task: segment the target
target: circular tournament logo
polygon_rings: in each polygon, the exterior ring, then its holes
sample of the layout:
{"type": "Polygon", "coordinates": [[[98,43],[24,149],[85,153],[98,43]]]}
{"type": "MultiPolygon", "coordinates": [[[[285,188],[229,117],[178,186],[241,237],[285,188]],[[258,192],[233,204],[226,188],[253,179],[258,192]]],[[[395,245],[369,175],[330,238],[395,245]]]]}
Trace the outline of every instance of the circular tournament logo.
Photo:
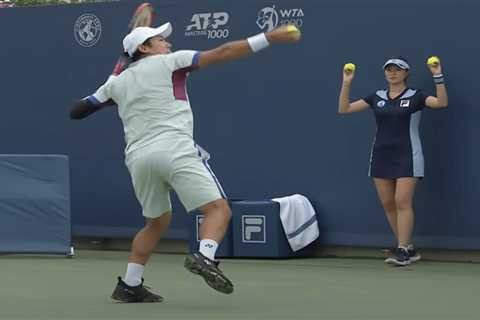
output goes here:
{"type": "Polygon", "coordinates": [[[385,102],[386,101],[382,100],[378,102],[377,104],[378,108],[379,106],[380,108],[385,106],[385,102]]]}
{"type": "Polygon", "coordinates": [[[101,23],[98,17],[93,14],[82,14],[76,21],[74,27],[74,35],[76,40],[81,46],[88,47],[94,46],[99,40],[101,35],[102,29],[101,23]]]}

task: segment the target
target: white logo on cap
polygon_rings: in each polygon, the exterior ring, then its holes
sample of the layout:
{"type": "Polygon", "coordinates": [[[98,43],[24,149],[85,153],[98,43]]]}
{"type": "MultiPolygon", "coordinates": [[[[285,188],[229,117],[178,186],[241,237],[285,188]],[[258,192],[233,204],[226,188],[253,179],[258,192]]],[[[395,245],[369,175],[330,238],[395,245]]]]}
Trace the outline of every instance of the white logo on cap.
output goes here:
{"type": "Polygon", "coordinates": [[[86,47],[90,47],[95,45],[99,41],[102,31],[102,26],[99,18],[93,14],[82,14],[76,21],[74,27],[74,35],[76,40],[81,46],[86,47]]]}

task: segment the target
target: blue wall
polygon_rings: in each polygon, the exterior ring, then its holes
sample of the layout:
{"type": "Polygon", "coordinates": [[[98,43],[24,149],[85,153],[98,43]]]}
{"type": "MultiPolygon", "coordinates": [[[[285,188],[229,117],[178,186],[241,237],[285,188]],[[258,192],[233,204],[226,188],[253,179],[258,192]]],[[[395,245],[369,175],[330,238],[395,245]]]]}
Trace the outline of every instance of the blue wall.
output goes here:
{"type": "MultiPolygon", "coordinates": [[[[371,143],[376,128],[370,111],[341,117],[336,112],[343,63],[357,63],[357,74],[353,84],[352,98],[360,98],[385,85],[381,66],[386,57],[400,54],[408,58],[412,66],[411,85],[433,93],[434,86],[424,61],[433,53],[443,59],[451,106],[445,110],[424,112],[421,130],[426,160],[426,178],[419,184],[416,196],[416,242],[419,246],[479,249],[480,245],[477,193],[480,188],[480,152],[477,146],[480,92],[476,83],[480,45],[477,40],[479,3],[473,0],[453,1],[442,0],[404,1],[367,0],[281,1],[245,0],[241,1],[153,1],[162,22],[171,21],[175,29],[170,40],[177,49],[209,49],[226,40],[184,36],[194,13],[228,12],[228,41],[261,32],[256,23],[258,11],[273,4],[279,14],[286,9],[302,9],[303,36],[303,41],[295,46],[276,46],[247,59],[193,73],[189,82],[189,91],[196,122],[196,141],[213,153],[212,165],[232,198],[262,199],[300,193],[309,196],[318,211],[323,243],[345,245],[392,245],[393,241],[372,183],[367,174],[371,143]]],[[[19,8],[0,10],[0,27],[2,40],[0,86],[2,94],[0,125],[0,153],[52,153],[69,155],[71,168],[73,229],[75,235],[127,236],[143,224],[123,159],[123,135],[120,121],[114,110],[105,110],[83,121],[70,121],[67,114],[72,101],[91,93],[105,80],[119,51],[126,23],[138,1],[125,1],[116,3],[37,8],[19,8]],[[97,44],[91,47],[80,47],[73,35],[75,21],[83,13],[94,13],[102,22],[102,34],[97,44]]],[[[176,212],[169,238],[186,238],[187,216],[177,203],[176,212]]]]}

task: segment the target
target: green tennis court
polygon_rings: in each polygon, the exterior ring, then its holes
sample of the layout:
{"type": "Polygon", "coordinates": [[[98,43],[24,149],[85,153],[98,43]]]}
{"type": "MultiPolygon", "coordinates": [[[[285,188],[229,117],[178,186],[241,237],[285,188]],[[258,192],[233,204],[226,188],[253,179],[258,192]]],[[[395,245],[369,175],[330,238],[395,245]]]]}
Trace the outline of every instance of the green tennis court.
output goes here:
{"type": "Polygon", "coordinates": [[[163,303],[147,304],[120,304],[108,299],[114,287],[117,275],[123,275],[127,253],[116,251],[85,251],[78,252],[75,258],[32,256],[0,256],[1,283],[0,288],[0,319],[228,319],[438,319],[478,319],[478,294],[480,287],[480,264],[424,262],[405,268],[396,268],[385,265],[378,259],[321,258],[286,260],[243,260],[231,259],[223,261],[223,268],[237,286],[233,295],[222,295],[209,288],[200,278],[188,273],[183,267],[183,255],[167,254],[154,254],[145,275],[147,284],[166,299],[163,303]]]}

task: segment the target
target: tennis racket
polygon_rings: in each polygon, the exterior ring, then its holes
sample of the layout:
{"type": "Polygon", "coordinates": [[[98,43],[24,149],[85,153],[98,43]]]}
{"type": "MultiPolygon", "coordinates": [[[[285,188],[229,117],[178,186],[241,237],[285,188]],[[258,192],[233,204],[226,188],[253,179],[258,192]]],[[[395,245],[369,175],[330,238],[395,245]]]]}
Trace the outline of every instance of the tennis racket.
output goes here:
{"type": "MultiPolygon", "coordinates": [[[[134,28],[142,26],[147,27],[151,26],[153,23],[155,14],[153,6],[149,3],[143,3],[138,6],[134,12],[132,17],[128,25],[127,34],[131,32],[134,28]]],[[[131,61],[130,57],[123,50],[112,72],[112,75],[119,75],[128,66],[131,61]]]]}
{"type": "MultiPolygon", "coordinates": [[[[127,34],[131,32],[134,28],[142,26],[152,26],[155,14],[153,6],[149,3],[143,3],[138,6],[134,12],[132,17],[128,25],[127,34]]],[[[79,101],[78,106],[74,106],[73,110],[76,114],[82,116],[77,119],[85,117],[105,107],[110,106],[114,106],[115,102],[111,99],[107,100],[107,101],[93,106],[89,103],[85,106],[86,102],[85,98],[79,101]]],[[[118,59],[112,72],[112,75],[118,75],[127,68],[131,61],[130,57],[122,49],[122,51],[118,59]]]]}

